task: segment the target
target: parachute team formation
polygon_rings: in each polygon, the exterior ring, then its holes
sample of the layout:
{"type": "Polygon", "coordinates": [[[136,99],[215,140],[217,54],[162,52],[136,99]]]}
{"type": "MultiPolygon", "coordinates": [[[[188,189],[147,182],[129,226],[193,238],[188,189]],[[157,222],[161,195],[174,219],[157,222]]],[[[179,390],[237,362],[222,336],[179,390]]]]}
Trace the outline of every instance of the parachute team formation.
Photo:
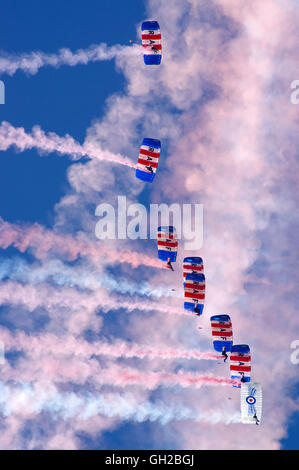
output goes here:
{"type": "MultiPolygon", "coordinates": [[[[213,344],[214,350],[222,354],[225,363],[230,354],[230,375],[235,387],[241,389],[241,421],[245,424],[260,424],[262,412],[262,389],[259,383],[251,382],[251,358],[250,347],[244,344],[234,345],[232,323],[230,316],[225,314],[219,314],[210,317],[213,344]]],[[[184,309],[198,316],[203,314],[205,295],[205,278],[203,261],[201,257],[185,257],[183,263],[184,309]]],[[[136,173],[136,177],[143,181],[152,183],[157,171],[162,143],[158,139],[144,138],[140,149],[136,173]]],[[[141,27],[142,43],[145,65],[160,65],[162,57],[161,33],[159,23],[155,21],[144,21],[141,27]]],[[[174,271],[172,264],[176,262],[178,249],[178,240],[175,226],[160,226],[157,230],[157,238],[158,258],[164,263],[163,267],[174,271]]]]}
{"type": "MultiPolygon", "coordinates": [[[[240,396],[241,402],[241,421],[245,424],[260,424],[262,413],[262,392],[261,385],[256,382],[251,382],[251,354],[250,347],[246,344],[234,344],[233,337],[233,325],[230,317],[227,313],[210,316],[211,334],[214,350],[224,358],[224,364],[229,357],[230,374],[232,386],[241,390],[240,396]]],[[[183,259],[183,277],[184,307],[185,311],[199,317],[203,314],[205,299],[206,282],[204,272],[204,266],[202,258],[198,256],[188,256],[183,259]]],[[[139,153],[137,165],[123,160],[117,162],[136,168],[136,178],[146,183],[153,183],[156,175],[160,159],[161,143],[159,139],[145,137],[142,142],[139,153]]],[[[141,26],[142,46],[144,54],[144,65],[149,66],[160,66],[162,58],[162,47],[160,26],[157,21],[144,21],[141,26]]],[[[174,271],[173,264],[177,262],[178,248],[178,238],[176,228],[172,226],[158,226],[157,231],[157,254],[164,268],[174,271]]]]}
{"type": "MultiPolygon", "coordinates": [[[[232,323],[229,315],[215,315],[210,318],[213,343],[214,349],[224,357],[224,362],[230,357],[230,373],[233,387],[241,388],[241,418],[243,423],[252,423],[259,424],[261,420],[262,408],[262,389],[259,383],[251,382],[251,354],[249,346],[243,344],[233,345],[233,332],[232,323]]],[[[205,298],[205,290],[206,286],[203,259],[198,256],[184,257],[183,267],[184,310],[199,317],[203,314],[205,298]]],[[[153,183],[156,175],[160,159],[161,143],[159,139],[147,137],[143,139],[139,152],[138,161],[136,165],[131,162],[117,160],[117,162],[133,167],[136,171],[136,178],[146,183],[153,183]]],[[[157,21],[144,21],[142,25],[142,46],[144,54],[144,64],[147,66],[160,65],[162,58],[162,48],[160,27],[157,21]]],[[[173,264],[177,262],[178,248],[178,238],[176,228],[172,226],[158,226],[157,231],[157,252],[164,268],[174,271],[173,264]]],[[[43,149],[49,148],[49,142],[45,143],[37,147],[43,149]]]]}

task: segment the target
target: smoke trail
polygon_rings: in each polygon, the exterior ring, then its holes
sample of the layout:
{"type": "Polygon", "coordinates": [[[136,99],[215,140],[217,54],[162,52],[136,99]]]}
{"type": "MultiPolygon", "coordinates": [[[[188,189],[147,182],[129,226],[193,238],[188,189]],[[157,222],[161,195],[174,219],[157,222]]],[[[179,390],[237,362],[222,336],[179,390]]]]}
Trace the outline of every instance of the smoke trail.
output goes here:
{"type": "MultiPolygon", "coordinates": [[[[118,388],[135,387],[140,387],[145,390],[154,390],[159,387],[171,388],[177,386],[184,388],[200,388],[203,386],[210,386],[214,387],[225,386],[240,385],[240,381],[217,376],[211,374],[205,375],[181,370],[177,373],[162,371],[157,372],[145,371],[130,367],[123,367],[115,364],[104,367],[94,358],[87,361],[69,356],[64,360],[60,358],[42,356],[36,361],[28,362],[27,359],[20,359],[17,375],[18,380],[24,382],[32,380],[37,380],[42,382],[54,380],[57,383],[71,382],[75,384],[86,385],[91,384],[93,388],[100,388],[107,385],[118,388]]],[[[2,378],[7,381],[16,380],[16,370],[6,363],[1,373],[2,378]]]]}
{"type": "Polygon", "coordinates": [[[7,385],[0,381],[0,412],[6,417],[13,415],[31,416],[45,411],[59,416],[65,420],[73,418],[81,420],[86,420],[98,415],[142,422],[147,420],[158,421],[164,425],[172,421],[190,420],[198,422],[231,424],[240,422],[240,413],[225,413],[213,410],[203,412],[199,409],[193,409],[180,404],[165,404],[160,401],[153,402],[148,400],[141,402],[131,393],[107,393],[103,394],[87,392],[83,393],[61,392],[52,384],[45,388],[40,389],[31,384],[7,385]]]}
{"type": "Polygon", "coordinates": [[[95,62],[113,59],[119,57],[132,57],[141,54],[140,47],[136,45],[132,46],[123,46],[119,45],[108,47],[106,43],[102,43],[97,45],[93,45],[85,49],[80,49],[74,52],[67,48],[62,48],[55,54],[47,54],[40,51],[16,55],[17,54],[8,54],[5,56],[0,57],[0,74],[7,74],[12,76],[19,70],[32,75],[36,74],[40,68],[49,66],[57,68],[66,65],[70,66],[85,65],[91,62],[95,62]]]}
{"type": "Polygon", "coordinates": [[[112,163],[116,163],[134,168],[137,168],[137,165],[132,163],[129,159],[94,146],[90,143],[85,143],[82,145],[75,141],[72,137],[68,135],[61,137],[52,132],[46,133],[38,126],[34,126],[31,134],[26,133],[23,127],[16,128],[7,122],[3,121],[0,126],[0,150],[5,151],[11,146],[15,146],[18,151],[22,152],[34,148],[45,154],[53,152],[63,155],[68,155],[71,160],[77,160],[83,157],[88,157],[94,159],[108,161],[112,163]]]}
{"type": "Polygon", "coordinates": [[[120,369],[115,372],[110,370],[99,380],[111,380],[111,383],[115,386],[140,385],[148,389],[154,389],[162,385],[165,386],[172,386],[179,385],[184,388],[191,386],[198,388],[204,385],[209,386],[225,386],[238,385],[241,383],[237,380],[228,379],[221,377],[216,377],[211,374],[207,375],[196,374],[189,372],[179,371],[177,374],[165,372],[144,373],[130,369],[120,369]]]}
{"type": "Polygon", "coordinates": [[[119,263],[128,263],[134,268],[142,265],[161,269],[161,262],[157,259],[146,255],[131,251],[126,251],[122,250],[118,251],[107,249],[102,242],[96,241],[92,242],[88,240],[81,234],[76,237],[66,234],[61,234],[48,230],[36,223],[32,225],[18,225],[5,222],[0,216],[0,247],[6,249],[11,245],[23,253],[28,249],[32,250],[36,258],[42,259],[50,252],[58,253],[67,257],[68,261],[73,261],[79,256],[87,256],[96,262],[103,257],[109,261],[116,261],[119,263]]]}
{"type": "Polygon", "coordinates": [[[174,293],[167,287],[161,286],[157,287],[151,285],[145,281],[136,284],[128,282],[126,279],[115,279],[101,272],[94,271],[90,268],[80,265],[75,267],[66,265],[58,260],[52,260],[41,265],[36,263],[30,264],[23,260],[18,258],[0,258],[0,281],[8,279],[10,280],[33,285],[48,281],[54,282],[57,286],[63,286],[76,287],[82,289],[96,290],[101,287],[107,289],[123,294],[127,294],[132,295],[136,294],[148,297],[176,297],[179,295],[174,293]]]}
{"type": "Polygon", "coordinates": [[[190,316],[191,314],[171,304],[162,304],[158,302],[144,301],[127,301],[122,298],[107,298],[103,292],[98,290],[93,292],[81,292],[73,288],[55,288],[50,285],[44,284],[39,284],[38,287],[19,283],[11,281],[0,283],[0,305],[10,304],[13,305],[23,305],[30,311],[42,306],[50,310],[57,307],[69,309],[73,311],[89,313],[95,312],[99,307],[105,313],[111,310],[119,309],[123,309],[131,312],[135,310],[146,311],[156,311],[170,314],[190,316]]]}
{"type": "Polygon", "coordinates": [[[153,359],[158,358],[167,360],[180,359],[213,360],[217,360],[223,356],[207,352],[201,352],[197,350],[184,350],[176,348],[164,348],[158,347],[154,344],[150,347],[133,343],[117,340],[112,344],[107,342],[97,341],[91,343],[70,335],[64,336],[60,338],[52,334],[45,334],[38,336],[29,336],[22,332],[12,335],[8,330],[0,329],[0,336],[5,345],[7,351],[12,350],[21,350],[25,352],[26,356],[35,357],[40,357],[44,355],[54,354],[56,356],[78,356],[89,357],[95,355],[102,355],[115,358],[126,358],[153,359]]]}

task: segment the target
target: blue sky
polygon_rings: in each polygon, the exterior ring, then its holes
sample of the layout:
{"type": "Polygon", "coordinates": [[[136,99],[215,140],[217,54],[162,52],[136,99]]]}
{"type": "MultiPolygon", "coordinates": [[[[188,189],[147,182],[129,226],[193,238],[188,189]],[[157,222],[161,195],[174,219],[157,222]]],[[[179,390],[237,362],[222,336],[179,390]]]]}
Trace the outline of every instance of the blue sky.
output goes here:
{"type": "MultiPolygon", "coordinates": [[[[6,104],[0,106],[0,121],[7,121],[16,127],[24,127],[28,133],[36,123],[46,132],[52,131],[61,136],[68,134],[83,145],[87,129],[94,121],[102,119],[109,106],[106,100],[114,94],[124,96],[127,91],[127,78],[115,65],[115,60],[109,60],[71,67],[63,66],[57,69],[50,67],[41,68],[36,75],[27,75],[20,71],[11,76],[0,77],[6,84],[6,104]]],[[[11,0],[2,7],[2,19],[0,35],[0,56],[38,51],[55,53],[64,46],[73,51],[103,42],[110,46],[118,44],[129,47],[130,40],[136,41],[136,25],[146,18],[146,2],[139,0],[120,1],[116,0],[73,1],[57,0],[40,2],[32,0],[24,2],[11,0]]],[[[7,222],[19,224],[26,223],[30,224],[37,223],[51,229],[54,223],[56,211],[55,206],[66,194],[72,191],[67,175],[69,168],[78,164],[54,153],[41,157],[34,149],[19,153],[11,146],[6,152],[0,151],[0,216],[7,222]]],[[[179,448],[179,439],[172,428],[148,421],[140,423],[123,421],[104,431],[99,438],[83,430],[76,431],[80,449],[140,449],[179,448]]],[[[104,318],[103,333],[105,338],[116,336],[118,327],[124,328],[123,338],[129,338],[129,326],[124,318],[117,324],[117,316],[123,311],[113,311],[109,318],[104,318]]],[[[299,416],[296,412],[289,417],[287,430],[289,435],[281,441],[281,449],[298,449],[299,416]]],[[[23,434],[24,448],[30,440],[30,435],[43,419],[40,415],[36,422],[24,421],[23,434]]],[[[40,309],[34,312],[32,331],[39,331],[47,321],[47,314],[40,309]]],[[[11,310],[0,306],[0,324],[14,330],[14,320],[10,319],[11,310]]],[[[32,263],[33,259],[30,253],[21,254],[13,248],[0,251],[1,257],[13,258],[17,256],[32,263]]],[[[174,98],[172,102],[165,100],[170,114],[175,121],[182,111],[174,98]]],[[[140,202],[148,203],[151,193],[146,189],[137,196],[140,202]]],[[[195,112],[206,101],[207,93],[190,107],[195,112]]],[[[298,397],[298,387],[288,388],[293,399],[298,397]]],[[[257,273],[263,269],[261,260],[253,269],[257,273]]],[[[136,271],[132,280],[138,282],[142,272],[136,271]]],[[[218,24],[219,18],[211,18],[207,11],[207,20],[218,24]]],[[[168,134],[165,138],[166,148],[171,139],[168,134]]],[[[8,358],[14,363],[15,356],[11,352],[8,358]]],[[[160,173],[165,176],[168,170],[165,166],[160,173]]],[[[93,334],[87,330],[84,334],[93,338],[93,334]]]]}
{"type": "MultiPolygon", "coordinates": [[[[21,72],[11,77],[5,76],[6,96],[6,104],[0,108],[1,119],[23,127],[28,131],[37,123],[46,131],[53,131],[60,135],[69,134],[80,142],[84,141],[86,129],[94,119],[102,115],[106,99],[112,94],[121,92],[126,82],[120,72],[116,71],[114,61],[106,61],[85,66],[62,67],[57,71],[49,67],[34,76],[26,76],[21,72]]],[[[135,41],[136,33],[135,25],[143,18],[145,9],[142,1],[116,2],[117,15],[109,0],[99,1],[88,1],[82,9],[82,2],[73,1],[71,5],[62,1],[45,2],[29,1],[25,3],[20,1],[5,2],[2,13],[3,23],[1,29],[1,51],[8,53],[19,53],[39,50],[49,53],[54,53],[63,46],[74,50],[102,42],[112,45],[117,44],[128,45],[130,39],[135,41]]],[[[12,222],[17,221],[39,222],[46,225],[51,224],[51,217],[54,205],[65,192],[68,186],[66,172],[70,162],[53,154],[48,159],[41,159],[33,152],[27,152],[25,159],[11,150],[1,156],[1,204],[0,209],[2,217],[12,222]],[[11,180],[14,173],[17,179],[16,184],[12,187],[11,180]],[[15,172],[17,164],[19,170],[15,172]]]]}
{"type": "MultiPolygon", "coordinates": [[[[13,77],[5,76],[6,96],[6,105],[0,107],[1,119],[23,127],[28,131],[38,122],[45,131],[53,131],[60,135],[68,133],[80,142],[84,140],[86,129],[95,118],[99,118],[102,114],[107,97],[115,93],[121,93],[125,85],[124,77],[116,70],[114,61],[106,61],[72,68],[62,67],[58,70],[48,68],[33,76],[25,76],[22,72],[16,73],[13,77]]],[[[112,9],[110,0],[86,1],[83,9],[81,0],[69,2],[58,0],[42,3],[30,0],[25,4],[21,1],[6,2],[2,11],[1,50],[10,53],[19,53],[40,50],[44,52],[53,53],[63,46],[74,50],[102,42],[112,45],[117,44],[128,45],[130,40],[135,40],[136,32],[135,25],[144,18],[145,8],[142,1],[115,1],[112,9]]],[[[61,158],[53,154],[46,158],[41,158],[32,150],[20,155],[12,149],[1,153],[0,168],[0,216],[10,222],[37,222],[48,227],[52,226],[54,206],[69,188],[66,172],[71,163],[67,159],[61,158]]],[[[87,433],[79,434],[82,448],[95,449],[103,448],[114,449],[144,448],[145,444],[151,448],[165,447],[167,440],[164,445],[154,440],[152,444],[148,441],[153,424],[148,423],[138,424],[125,423],[114,431],[105,433],[100,441],[89,438],[87,433]]],[[[2,254],[11,257],[17,253],[13,250],[1,250],[2,254]]],[[[12,354],[7,358],[12,361],[12,354]]]]}

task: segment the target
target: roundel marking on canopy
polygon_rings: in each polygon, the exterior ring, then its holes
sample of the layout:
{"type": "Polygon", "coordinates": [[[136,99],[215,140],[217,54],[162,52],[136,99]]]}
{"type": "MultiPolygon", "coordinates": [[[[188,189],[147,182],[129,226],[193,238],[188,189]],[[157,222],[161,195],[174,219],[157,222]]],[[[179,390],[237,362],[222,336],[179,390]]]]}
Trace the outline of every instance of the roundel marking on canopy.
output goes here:
{"type": "Polygon", "coordinates": [[[144,54],[144,61],[145,65],[159,65],[161,62],[162,52],[161,37],[161,33],[159,23],[156,21],[146,21],[142,23],[141,30],[142,46],[144,54]]]}
{"type": "Polygon", "coordinates": [[[161,144],[160,140],[156,139],[148,138],[143,138],[142,144],[140,148],[137,166],[136,173],[136,177],[141,180],[150,183],[154,180],[158,165],[160,154],[161,144]]]}
{"type": "Polygon", "coordinates": [[[241,419],[242,423],[247,424],[259,424],[261,420],[262,414],[262,389],[260,383],[254,382],[250,382],[246,383],[242,383],[241,388],[241,419]]]}
{"type": "Polygon", "coordinates": [[[246,397],[246,402],[251,405],[254,405],[256,402],[256,400],[253,396],[249,395],[251,396],[246,397]]]}
{"type": "Polygon", "coordinates": [[[168,260],[171,262],[175,262],[177,257],[178,243],[176,230],[174,226],[159,226],[157,230],[157,240],[158,254],[158,258],[163,261],[168,262],[168,260]]]}

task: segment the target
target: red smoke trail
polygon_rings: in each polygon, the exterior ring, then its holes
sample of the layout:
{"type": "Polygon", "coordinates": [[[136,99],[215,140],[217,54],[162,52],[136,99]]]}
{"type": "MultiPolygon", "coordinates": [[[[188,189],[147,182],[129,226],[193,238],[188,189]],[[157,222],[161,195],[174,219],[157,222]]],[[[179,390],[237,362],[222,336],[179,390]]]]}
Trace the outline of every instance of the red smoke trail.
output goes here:
{"type": "Polygon", "coordinates": [[[104,246],[103,242],[97,241],[92,242],[79,236],[75,237],[67,234],[59,234],[45,228],[36,223],[32,225],[18,225],[5,222],[0,216],[0,247],[4,249],[13,246],[23,253],[30,248],[36,257],[40,259],[44,258],[51,251],[58,253],[65,256],[71,261],[76,259],[79,255],[90,257],[92,260],[97,261],[104,256],[108,261],[116,261],[120,263],[126,262],[133,267],[146,266],[162,269],[160,260],[156,259],[144,254],[140,254],[137,252],[120,250],[116,251],[109,249],[104,246]]]}
{"type": "Polygon", "coordinates": [[[0,329],[0,336],[3,343],[5,343],[6,350],[13,349],[24,350],[27,355],[33,356],[37,355],[40,356],[51,353],[56,356],[63,355],[67,355],[82,356],[86,357],[94,355],[102,355],[117,358],[142,358],[152,359],[156,358],[165,359],[178,359],[217,360],[223,357],[216,354],[208,352],[201,352],[197,350],[183,350],[175,348],[164,348],[158,347],[154,344],[150,347],[134,343],[128,343],[123,341],[117,340],[113,343],[98,341],[91,343],[71,335],[64,336],[60,338],[52,334],[47,333],[39,336],[29,336],[22,332],[12,335],[7,329],[0,329]]]}

